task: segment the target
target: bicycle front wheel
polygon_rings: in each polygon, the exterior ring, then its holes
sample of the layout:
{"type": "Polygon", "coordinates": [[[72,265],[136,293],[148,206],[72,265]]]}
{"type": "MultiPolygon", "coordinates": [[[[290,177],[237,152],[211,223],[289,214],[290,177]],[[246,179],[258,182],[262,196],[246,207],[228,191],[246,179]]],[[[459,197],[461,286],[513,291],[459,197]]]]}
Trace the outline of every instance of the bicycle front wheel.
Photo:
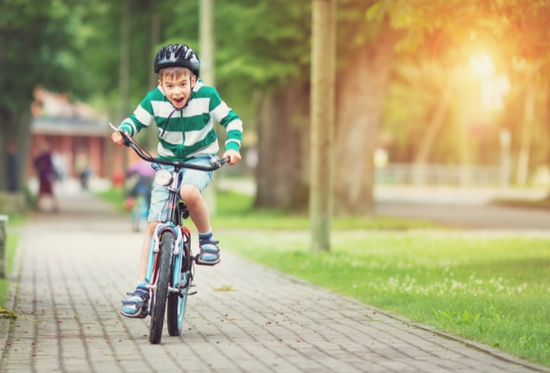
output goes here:
{"type": "Polygon", "coordinates": [[[165,315],[167,297],[171,271],[172,250],[174,246],[175,240],[174,234],[168,231],[163,233],[162,232],[157,262],[156,275],[156,285],[152,293],[151,316],[149,341],[153,344],[158,344],[161,340],[165,315]]]}
{"type": "Polygon", "coordinates": [[[190,271],[182,273],[182,280],[181,282],[185,287],[181,289],[181,294],[174,293],[169,295],[168,299],[167,318],[167,323],[168,331],[170,336],[178,336],[181,334],[186,310],[187,300],[191,279],[187,277],[191,275],[190,271]]]}

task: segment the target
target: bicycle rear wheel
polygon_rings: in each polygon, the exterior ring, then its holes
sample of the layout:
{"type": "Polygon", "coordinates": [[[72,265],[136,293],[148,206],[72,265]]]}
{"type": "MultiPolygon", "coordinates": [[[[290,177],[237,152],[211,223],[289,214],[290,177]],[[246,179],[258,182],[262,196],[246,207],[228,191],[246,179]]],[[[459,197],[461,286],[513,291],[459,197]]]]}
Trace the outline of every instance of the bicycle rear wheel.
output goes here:
{"type": "Polygon", "coordinates": [[[172,232],[167,231],[161,234],[161,241],[159,246],[160,250],[158,254],[156,285],[152,293],[151,302],[151,316],[149,342],[153,344],[157,344],[160,343],[162,335],[166,306],[171,270],[172,250],[174,246],[175,238],[172,232]]]}

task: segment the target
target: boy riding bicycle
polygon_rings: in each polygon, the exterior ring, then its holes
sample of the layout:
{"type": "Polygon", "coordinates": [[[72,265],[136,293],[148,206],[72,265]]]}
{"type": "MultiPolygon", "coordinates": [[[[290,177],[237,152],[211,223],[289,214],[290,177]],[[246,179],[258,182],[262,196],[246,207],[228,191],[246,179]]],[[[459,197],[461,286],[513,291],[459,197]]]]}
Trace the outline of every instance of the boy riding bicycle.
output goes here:
{"type": "MultiPolygon", "coordinates": [[[[163,46],[158,52],[154,60],[154,71],[159,74],[158,86],[147,94],[133,113],[121,123],[118,130],[127,132],[130,138],[156,121],[159,141],[158,148],[159,158],[203,165],[209,165],[209,161],[219,150],[218,140],[213,125],[214,120],[218,122],[225,128],[227,133],[226,150],[222,157],[230,157],[229,165],[233,165],[242,160],[239,151],[242,138],[242,121],[221,99],[214,87],[206,86],[199,78],[200,62],[195,52],[185,44],[163,46]]],[[[200,193],[211,183],[213,173],[183,168],[181,185],[179,189],[180,196],[187,206],[192,220],[198,230],[200,251],[197,260],[197,264],[214,265],[220,262],[220,250],[213,236],[210,224],[208,208],[200,193]]],[[[166,206],[168,190],[154,182],[146,234],[143,244],[139,268],[139,277],[136,289],[122,305],[121,314],[128,317],[139,317],[142,309],[149,301],[149,291],[144,281],[151,238],[166,206]]],[[[111,141],[118,145],[123,145],[122,135],[117,131],[111,135],[111,141]]]]}

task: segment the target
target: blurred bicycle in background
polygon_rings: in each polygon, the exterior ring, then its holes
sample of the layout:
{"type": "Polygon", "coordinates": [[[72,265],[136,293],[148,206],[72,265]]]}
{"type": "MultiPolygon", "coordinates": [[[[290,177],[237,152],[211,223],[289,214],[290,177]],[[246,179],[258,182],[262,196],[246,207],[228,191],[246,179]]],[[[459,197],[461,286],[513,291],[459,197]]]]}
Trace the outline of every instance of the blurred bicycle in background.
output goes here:
{"type": "Polygon", "coordinates": [[[151,163],[140,160],[127,168],[127,179],[126,188],[128,191],[127,199],[125,201],[124,205],[127,210],[131,211],[131,218],[132,230],[136,232],[142,231],[147,225],[147,219],[149,210],[153,180],[156,171],[151,167],[151,163]]]}

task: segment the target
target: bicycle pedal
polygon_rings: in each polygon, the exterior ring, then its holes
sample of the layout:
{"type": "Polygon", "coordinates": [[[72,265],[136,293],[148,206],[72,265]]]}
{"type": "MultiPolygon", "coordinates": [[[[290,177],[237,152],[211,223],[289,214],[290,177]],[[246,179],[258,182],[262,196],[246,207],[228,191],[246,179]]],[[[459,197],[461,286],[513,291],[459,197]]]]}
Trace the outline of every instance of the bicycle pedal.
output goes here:
{"type": "Polygon", "coordinates": [[[187,294],[188,296],[197,294],[197,291],[193,291],[195,292],[191,292],[187,294]]]}
{"type": "Polygon", "coordinates": [[[138,318],[142,319],[147,317],[149,315],[148,308],[148,304],[144,306],[141,311],[140,316],[139,314],[138,318]]]}

